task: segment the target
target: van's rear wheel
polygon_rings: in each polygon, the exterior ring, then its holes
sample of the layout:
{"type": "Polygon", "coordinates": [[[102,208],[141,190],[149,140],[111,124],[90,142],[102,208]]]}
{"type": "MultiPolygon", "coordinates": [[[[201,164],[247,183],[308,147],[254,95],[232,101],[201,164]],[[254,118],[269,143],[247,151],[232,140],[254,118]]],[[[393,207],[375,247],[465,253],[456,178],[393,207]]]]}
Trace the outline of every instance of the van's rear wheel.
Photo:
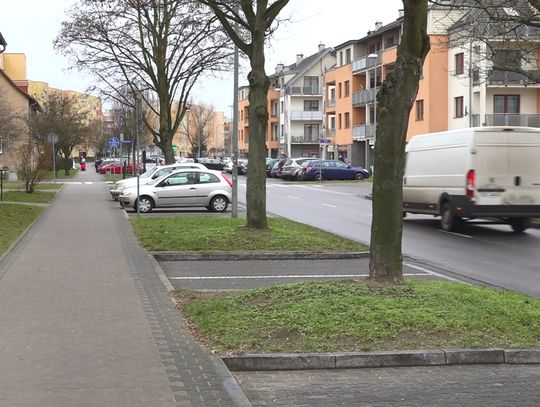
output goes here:
{"type": "Polygon", "coordinates": [[[509,223],[515,233],[520,233],[524,231],[531,226],[531,219],[529,218],[512,218],[509,223]]]}
{"type": "Polygon", "coordinates": [[[455,230],[461,219],[461,218],[455,215],[452,207],[450,203],[447,202],[442,205],[441,210],[441,228],[445,231],[451,232],[455,230]]]}

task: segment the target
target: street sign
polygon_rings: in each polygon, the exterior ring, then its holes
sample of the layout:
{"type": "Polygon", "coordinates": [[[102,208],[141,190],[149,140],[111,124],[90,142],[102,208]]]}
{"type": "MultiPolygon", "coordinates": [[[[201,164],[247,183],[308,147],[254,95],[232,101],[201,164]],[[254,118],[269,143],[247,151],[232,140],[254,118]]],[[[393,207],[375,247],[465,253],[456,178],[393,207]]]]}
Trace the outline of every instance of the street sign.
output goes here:
{"type": "Polygon", "coordinates": [[[109,144],[110,148],[118,148],[120,145],[120,143],[119,139],[115,137],[111,137],[109,140],[109,144]]]}
{"type": "Polygon", "coordinates": [[[331,140],[329,139],[319,139],[319,144],[331,144],[331,140]]]}
{"type": "Polygon", "coordinates": [[[54,144],[56,144],[59,140],[59,136],[57,134],[53,133],[49,133],[47,137],[48,142],[54,144]]]}
{"type": "Polygon", "coordinates": [[[122,140],[121,142],[124,144],[132,144],[132,140],[122,140]]]}

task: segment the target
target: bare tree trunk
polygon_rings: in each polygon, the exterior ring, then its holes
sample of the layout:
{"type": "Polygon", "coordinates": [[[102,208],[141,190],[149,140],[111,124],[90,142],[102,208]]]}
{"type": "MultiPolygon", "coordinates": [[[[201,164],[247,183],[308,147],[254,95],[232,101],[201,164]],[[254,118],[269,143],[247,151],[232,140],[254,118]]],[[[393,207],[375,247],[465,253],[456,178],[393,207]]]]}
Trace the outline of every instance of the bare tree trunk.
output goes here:
{"type": "Polygon", "coordinates": [[[266,213],[266,179],[265,156],[266,147],[265,142],[266,129],[268,121],[267,98],[270,81],[265,73],[264,66],[265,59],[264,54],[264,41],[265,35],[263,27],[253,35],[253,51],[250,57],[252,70],[248,75],[250,86],[249,100],[250,106],[249,161],[246,197],[247,209],[247,226],[259,229],[264,229],[268,228],[266,213]]]}
{"type": "Polygon", "coordinates": [[[404,19],[403,34],[397,55],[396,68],[383,83],[377,98],[379,122],[377,129],[377,139],[374,154],[373,213],[371,235],[370,264],[370,279],[385,282],[399,282],[402,278],[402,183],[405,161],[405,145],[410,111],[417,94],[421,72],[425,57],[429,50],[429,38],[427,34],[427,0],[403,0],[404,8],[404,19]]]}

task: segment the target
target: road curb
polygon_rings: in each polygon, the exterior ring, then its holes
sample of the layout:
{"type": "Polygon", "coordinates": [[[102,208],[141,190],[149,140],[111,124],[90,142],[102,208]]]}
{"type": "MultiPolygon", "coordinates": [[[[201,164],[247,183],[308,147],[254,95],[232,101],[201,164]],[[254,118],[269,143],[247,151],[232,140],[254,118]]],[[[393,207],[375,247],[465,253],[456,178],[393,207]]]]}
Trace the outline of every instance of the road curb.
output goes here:
{"type": "Polygon", "coordinates": [[[328,252],[321,253],[305,252],[262,252],[259,251],[255,252],[148,252],[158,261],[228,261],[251,260],[317,260],[340,259],[344,259],[365,258],[369,257],[369,251],[361,252],[342,252],[338,253],[328,252]]]}
{"type": "Polygon", "coordinates": [[[484,364],[540,364],[540,349],[513,349],[509,350],[497,349],[441,349],[439,350],[424,350],[373,352],[319,353],[277,354],[273,353],[263,354],[248,354],[240,356],[226,356],[221,358],[230,371],[265,371],[288,370],[306,370],[358,368],[397,367],[484,364]]]}

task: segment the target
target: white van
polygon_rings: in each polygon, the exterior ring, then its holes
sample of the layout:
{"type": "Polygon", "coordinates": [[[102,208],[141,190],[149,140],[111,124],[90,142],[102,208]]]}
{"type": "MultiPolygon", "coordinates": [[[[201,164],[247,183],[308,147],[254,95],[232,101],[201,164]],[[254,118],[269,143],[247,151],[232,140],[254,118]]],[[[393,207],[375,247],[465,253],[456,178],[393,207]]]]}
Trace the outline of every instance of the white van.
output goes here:
{"type": "Polygon", "coordinates": [[[406,146],[406,166],[403,181],[403,214],[410,213],[441,215],[441,228],[451,232],[463,219],[492,218],[508,224],[517,232],[521,232],[530,226],[530,217],[540,217],[540,129],[525,127],[478,127],[414,136],[406,146]]]}

